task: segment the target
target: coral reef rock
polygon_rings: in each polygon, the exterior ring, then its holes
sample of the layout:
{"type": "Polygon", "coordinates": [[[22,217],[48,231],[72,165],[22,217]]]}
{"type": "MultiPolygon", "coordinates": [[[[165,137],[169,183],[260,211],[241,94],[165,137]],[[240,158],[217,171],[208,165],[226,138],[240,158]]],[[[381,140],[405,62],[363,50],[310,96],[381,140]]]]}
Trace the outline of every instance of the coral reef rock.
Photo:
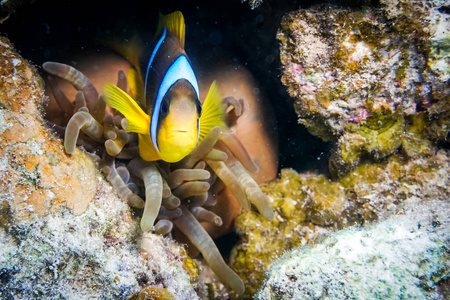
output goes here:
{"type": "Polygon", "coordinates": [[[0,299],[33,299],[37,298],[56,299],[128,299],[134,292],[138,298],[145,294],[162,295],[171,295],[173,299],[198,299],[196,290],[201,293],[205,291],[201,283],[196,282],[196,266],[186,255],[184,249],[168,239],[149,233],[143,235],[128,206],[118,195],[111,185],[100,175],[91,159],[79,150],[69,157],[64,153],[62,142],[52,134],[44,124],[40,108],[44,99],[40,78],[28,63],[14,51],[13,47],[6,38],[0,37],[0,176],[0,245],[0,299]]]}
{"type": "Polygon", "coordinates": [[[0,181],[1,205],[2,210],[10,212],[9,216],[17,220],[27,219],[33,216],[43,216],[52,211],[56,211],[62,205],[71,208],[76,215],[84,212],[95,194],[97,187],[96,171],[93,162],[81,152],[77,152],[73,158],[68,158],[63,152],[61,142],[52,135],[44,125],[41,110],[43,92],[39,86],[41,81],[33,68],[16,53],[6,39],[0,38],[1,60],[0,87],[0,153],[0,172],[2,180],[0,181]]]}
{"type": "Polygon", "coordinates": [[[445,151],[441,150],[434,156],[404,160],[398,155],[391,156],[386,162],[373,164],[363,163],[338,181],[331,181],[323,176],[309,173],[299,174],[292,170],[286,169],[282,170],[280,179],[262,186],[263,191],[267,194],[275,213],[274,222],[269,222],[254,212],[243,212],[236,221],[236,230],[241,236],[241,240],[233,250],[231,260],[231,266],[244,280],[246,287],[246,296],[253,296],[262,283],[271,264],[284,253],[297,247],[316,243],[325,234],[354,225],[363,225],[381,221],[399,212],[403,202],[420,199],[425,203],[430,199],[437,199],[444,202],[450,200],[450,159],[445,151]]]}
{"type": "Polygon", "coordinates": [[[448,200],[432,200],[425,202],[417,198],[411,198],[407,206],[391,217],[377,224],[363,229],[355,228],[344,230],[330,236],[317,245],[298,248],[286,254],[271,266],[269,275],[256,299],[396,299],[443,299],[444,295],[440,295],[436,283],[449,276],[450,260],[449,250],[450,234],[449,230],[450,222],[449,214],[450,204],[448,200]]]}
{"type": "Polygon", "coordinates": [[[447,139],[450,89],[448,85],[449,73],[448,47],[450,34],[450,26],[446,11],[450,1],[391,1],[385,0],[379,9],[370,8],[355,10],[324,6],[292,12],[283,18],[277,37],[281,42],[280,55],[284,69],[282,81],[295,101],[294,106],[299,118],[299,122],[307,127],[310,132],[324,139],[337,142],[330,160],[330,170],[334,176],[343,176],[366,158],[377,159],[386,157],[402,147],[408,156],[432,155],[436,141],[447,139]]]}

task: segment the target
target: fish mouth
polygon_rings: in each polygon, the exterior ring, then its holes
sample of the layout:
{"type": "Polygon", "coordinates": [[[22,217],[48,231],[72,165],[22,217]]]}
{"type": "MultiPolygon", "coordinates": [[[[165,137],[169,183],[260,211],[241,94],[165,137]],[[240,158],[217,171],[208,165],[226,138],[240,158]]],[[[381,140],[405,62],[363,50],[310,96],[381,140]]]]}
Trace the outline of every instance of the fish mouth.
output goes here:
{"type": "Polygon", "coordinates": [[[168,133],[166,136],[166,138],[171,140],[174,139],[174,140],[181,139],[188,139],[190,140],[196,138],[195,132],[189,129],[190,128],[179,127],[177,128],[172,128],[168,133]]]}

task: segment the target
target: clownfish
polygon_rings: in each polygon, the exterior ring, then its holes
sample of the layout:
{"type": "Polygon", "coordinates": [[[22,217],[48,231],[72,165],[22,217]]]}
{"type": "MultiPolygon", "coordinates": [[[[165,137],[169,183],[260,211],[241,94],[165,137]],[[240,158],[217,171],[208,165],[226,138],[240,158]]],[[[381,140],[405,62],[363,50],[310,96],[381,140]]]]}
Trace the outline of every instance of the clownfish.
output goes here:
{"type": "Polygon", "coordinates": [[[123,114],[128,121],[127,131],[138,133],[138,145],[141,158],[147,161],[162,160],[171,163],[179,161],[189,154],[211,129],[216,126],[225,127],[225,110],[215,82],[212,83],[203,104],[200,101],[198,82],[190,61],[184,49],[185,39],[185,26],[184,17],[180,11],[167,15],[160,15],[160,19],[156,33],[155,45],[145,58],[144,51],[137,51],[133,54],[125,53],[135,69],[130,69],[127,74],[128,83],[132,94],[136,101],[124,91],[114,85],[109,83],[104,86],[103,95],[106,103],[123,114]]]}

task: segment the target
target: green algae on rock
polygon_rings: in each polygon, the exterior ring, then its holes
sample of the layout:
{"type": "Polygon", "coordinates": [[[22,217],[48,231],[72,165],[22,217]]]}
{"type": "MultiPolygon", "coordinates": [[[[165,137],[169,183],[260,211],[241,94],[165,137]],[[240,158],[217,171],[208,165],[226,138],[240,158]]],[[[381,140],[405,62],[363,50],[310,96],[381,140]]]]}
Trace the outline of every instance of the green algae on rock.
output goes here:
{"type": "Polygon", "coordinates": [[[284,169],[281,174],[281,179],[262,186],[263,191],[267,194],[275,213],[275,219],[271,222],[263,219],[253,212],[243,212],[236,221],[236,232],[241,235],[241,242],[233,249],[231,263],[232,268],[239,274],[241,278],[245,278],[246,288],[246,296],[251,297],[256,291],[265,276],[265,272],[270,264],[287,250],[311,242],[323,232],[327,231],[329,226],[334,226],[346,206],[346,197],[343,189],[338,183],[334,183],[320,175],[308,174],[297,174],[294,170],[284,169]]]}
{"type": "Polygon", "coordinates": [[[450,62],[449,58],[450,50],[450,21],[448,17],[448,8],[450,4],[449,0],[418,0],[414,1],[404,0],[381,0],[380,3],[389,20],[397,21],[393,25],[400,31],[413,35],[415,30],[422,29],[426,36],[426,41],[428,53],[427,60],[427,64],[438,78],[440,82],[447,82],[450,78],[450,62]]]}
{"type": "Polygon", "coordinates": [[[432,155],[435,140],[443,138],[442,127],[432,124],[446,122],[449,108],[444,104],[450,92],[446,83],[445,58],[441,60],[439,68],[431,68],[428,53],[439,51],[433,42],[440,27],[440,35],[448,36],[449,29],[442,25],[448,21],[438,8],[446,1],[437,1],[425,10],[408,17],[404,9],[407,1],[386,1],[391,3],[378,9],[367,8],[359,11],[325,6],[291,12],[283,18],[277,37],[281,42],[280,54],[284,69],[282,81],[295,101],[294,106],[300,121],[310,132],[324,139],[337,142],[330,160],[330,170],[335,177],[344,175],[366,158],[375,159],[384,158],[406,145],[408,155],[432,155]],[[394,2],[402,2],[397,13],[393,13],[394,2]],[[411,138],[422,143],[407,143],[411,138]],[[415,121],[412,126],[408,125],[412,117],[415,121]],[[440,133],[433,135],[433,129],[440,133]]]}
{"type": "Polygon", "coordinates": [[[362,225],[385,219],[389,216],[398,212],[399,207],[405,200],[420,199],[424,202],[434,198],[443,201],[450,198],[450,158],[445,151],[441,150],[434,156],[405,160],[401,155],[392,155],[386,162],[376,163],[363,163],[335,182],[326,179],[323,175],[299,174],[292,170],[282,170],[280,179],[264,185],[262,189],[267,194],[275,213],[274,222],[269,222],[252,212],[243,212],[236,221],[236,230],[241,236],[241,240],[232,252],[231,264],[234,270],[245,280],[247,296],[252,296],[262,283],[271,263],[287,251],[297,247],[316,243],[323,234],[354,225],[362,225]]]}
{"type": "Polygon", "coordinates": [[[448,229],[450,218],[448,213],[450,206],[448,199],[423,201],[417,198],[412,198],[400,209],[400,213],[370,227],[346,229],[331,235],[316,245],[298,248],[286,254],[271,266],[266,280],[255,299],[396,299],[442,299],[446,296],[439,295],[437,287],[439,281],[449,276],[450,258],[448,247],[450,240],[450,233],[448,229]]]}

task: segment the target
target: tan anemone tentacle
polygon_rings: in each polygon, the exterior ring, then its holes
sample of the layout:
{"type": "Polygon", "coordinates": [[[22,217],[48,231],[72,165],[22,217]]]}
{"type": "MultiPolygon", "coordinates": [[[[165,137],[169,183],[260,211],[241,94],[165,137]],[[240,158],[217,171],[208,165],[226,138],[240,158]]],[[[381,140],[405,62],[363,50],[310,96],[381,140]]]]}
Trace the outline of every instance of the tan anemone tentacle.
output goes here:
{"type": "MultiPolygon", "coordinates": [[[[85,108],[86,106],[86,102],[85,97],[82,91],[77,91],[75,95],[74,108],[72,113],[74,113],[78,112],[81,108],[85,108]]],[[[55,97],[56,99],[56,96],[55,97]]]]}
{"type": "Polygon", "coordinates": [[[245,193],[242,188],[238,180],[228,167],[227,167],[225,163],[221,161],[206,160],[207,163],[218,177],[220,178],[231,191],[238,201],[244,210],[250,210],[250,204],[245,193]]]}
{"type": "Polygon", "coordinates": [[[206,165],[207,164],[203,161],[199,161],[194,167],[194,169],[205,169],[206,165]]]}
{"type": "Polygon", "coordinates": [[[105,148],[109,155],[113,156],[117,156],[122,150],[125,145],[130,142],[130,134],[123,130],[118,130],[116,139],[108,139],[105,143],[105,148]]]}
{"type": "Polygon", "coordinates": [[[258,172],[258,167],[253,161],[244,146],[236,135],[236,134],[230,131],[222,133],[219,140],[223,143],[236,159],[240,161],[247,170],[253,173],[258,172]]]}
{"type": "Polygon", "coordinates": [[[212,212],[203,208],[204,207],[202,207],[197,206],[190,209],[195,218],[200,222],[207,222],[212,224],[216,226],[220,226],[223,224],[222,220],[219,216],[212,212]]]}
{"type": "Polygon", "coordinates": [[[98,100],[96,101],[94,106],[91,111],[90,111],[95,120],[96,120],[99,122],[103,122],[106,114],[106,103],[104,100],[102,95],[99,95],[98,100]]]}
{"type": "Polygon", "coordinates": [[[179,207],[172,210],[167,209],[163,207],[160,207],[158,218],[165,219],[174,219],[179,217],[182,215],[182,211],[179,207]]]}
{"type": "Polygon", "coordinates": [[[144,182],[146,199],[144,209],[143,215],[141,221],[141,228],[145,233],[151,230],[158,215],[161,206],[163,189],[162,177],[154,162],[147,162],[139,158],[138,159],[134,159],[128,164],[128,168],[130,169],[132,173],[141,178],[144,182]]]}
{"type": "Polygon", "coordinates": [[[124,183],[128,183],[130,179],[130,174],[128,170],[124,164],[117,164],[116,166],[116,170],[117,172],[124,182],[124,183]]]}
{"type": "Polygon", "coordinates": [[[228,155],[224,152],[217,149],[212,149],[209,153],[205,155],[204,159],[212,160],[217,161],[226,161],[228,157],[228,155]]]}
{"type": "Polygon", "coordinates": [[[203,206],[206,202],[208,198],[209,191],[204,193],[203,194],[189,197],[188,202],[189,203],[189,207],[203,206]]]}
{"type": "Polygon", "coordinates": [[[79,111],[72,116],[67,125],[65,133],[64,142],[64,146],[65,150],[68,154],[72,154],[75,150],[77,139],[78,141],[79,131],[81,130],[90,137],[94,140],[98,141],[102,141],[103,137],[103,126],[99,123],[87,112],[79,111]]]}
{"type": "Polygon", "coordinates": [[[119,115],[114,115],[113,117],[115,125],[118,126],[120,126],[122,129],[127,130],[128,124],[128,120],[125,118],[119,115]]]}
{"type": "Polygon", "coordinates": [[[163,177],[163,195],[162,193],[163,198],[166,198],[170,196],[171,195],[172,195],[171,189],[167,183],[167,182],[163,177]]]}
{"type": "Polygon", "coordinates": [[[165,208],[169,209],[173,209],[177,208],[181,204],[181,200],[177,197],[172,194],[162,199],[162,204],[165,208]]]}
{"type": "Polygon", "coordinates": [[[220,127],[213,127],[210,131],[195,149],[189,155],[179,162],[173,165],[176,169],[192,169],[196,163],[200,160],[211,151],[219,138],[222,131],[220,127]]]}
{"type": "Polygon", "coordinates": [[[144,201],[139,196],[135,194],[130,190],[117,171],[115,167],[114,158],[110,157],[106,158],[106,162],[103,162],[100,166],[103,172],[107,175],[107,179],[114,187],[119,194],[122,199],[126,200],[130,207],[143,208],[144,206],[144,201]]]}
{"type": "Polygon", "coordinates": [[[273,221],[274,214],[269,202],[265,194],[261,190],[259,186],[256,182],[246,171],[239,162],[235,161],[227,162],[229,168],[238,179],[242,186],[250,202],[254,204],[262,216],[269,221],[273,221]]]}
{"type": "Polygon", "coordinates": [[[53,76],[49,76],[47,77],[50,87],[51,85],[52,92],[60,108],[67,114],[72,114],[74,110],[74,106],[64,93],[54,77],[53,76]]]}
{"type": "Polygon", "coordinates": [[[177,169],[172,172],[168,175],[167,182],[170,188],[174,189],[180,186],[183,182],[188,181],[206,180],[206,179],[210,178],[210,174],[207,170],[201,169],[177,169]]]}
{"type": "Polygon", "coordinates": [[[166,180],[168,176],[168,175],[171,171],[171,163],[166,162],[161,160],[162,161],[158,161],[158,167],[161,173],[166,180]]]}
{"type": "Polygon", "coordinates": [[[242,115],[244,106],[243,103],[243,99],[237,99],[233,97],[225,97],[223,100],[223,104],[229,107],[233,107],[235,116],[239,117],[240,116],[242,115]]]}
{"type": "Polygon", "coordinates": [[[187,208],[183,205],[180,206],[183,213],[181,217],[173,220],[174,225],[185,235],[186,235],[193,244],[200,251],[210,267],[217,276],[226,284],[241,295],[245,289],[244,284],[240,277],[226,264],[212,239],[206,231],[187,208]]]}
{"type": "Polygon", "coordinates": [[[113,117],[113,116],[109,114],[105,116],[103,124],[104,130],[104,137],[107,139],[116,139],[117,137],[116,128],[113,117]]]}
{"type": "Polygon", "coordinates": [[[214,184],[210,189],[207,195],[207,198],[203,206],[208,207],[212,207],[216,205],[217,203],[217,194],[218,187],[217,189],[217,184],[214,184]]]}
{"type": "Polygon", "coordinates": [[[121,152],[116,156],[116,158],[121,159],[130,159],[134,158],[139,157],[139,150],[138,146],[134,146],[136,147],[131,147],[123,148],[121,152]]]}
{"type": "Polygon", "coordinates": [[[162,219],[160,220],[158,220],[154,227],[155,227],[155,233],[158,234],[165,236],[169,234],[172,230],[173,228],[173,224],[170,220],[162,219]]]}
{"type": "Polygon", "coordinates": [[[173,194],[181,199],[185,199],[192,196],[202,195],[208,191],[210,187],[209,183],[205,182],[197,181],[190,181],[182,184],[177,188],[173,190],[173,194]]]}
{"type": "Polygon", "coordinates": [[[126,91],[128,90],[128,82],[127,77],[125,71],[121,70],[118,71],[118,75],[117,88],[118,86],[121,90],[126,91]]]}
{"type": "MultiPolygon", "coordinates": [[[[126,184],[129,189],[135,194],[139,193],[139,189],[138,185],[134,182],[132,181],[128,181],[130,182],[126,182],[128,183],[126,184]]],[[[143,205],[142,206],[143,208],[143,205]]]]}
{"type": "Polygon", "coordinates": [[[82,91],[86,99],[87,105],[90,111],[92,111],[98,98],[99,94],[94,86],[85,75],[76,69],[68,65],[60,63],[52,62],[45,62],[43,65],[43,69],[49,73],[64,79],[69,82],[78,90],[82,91]]]}

